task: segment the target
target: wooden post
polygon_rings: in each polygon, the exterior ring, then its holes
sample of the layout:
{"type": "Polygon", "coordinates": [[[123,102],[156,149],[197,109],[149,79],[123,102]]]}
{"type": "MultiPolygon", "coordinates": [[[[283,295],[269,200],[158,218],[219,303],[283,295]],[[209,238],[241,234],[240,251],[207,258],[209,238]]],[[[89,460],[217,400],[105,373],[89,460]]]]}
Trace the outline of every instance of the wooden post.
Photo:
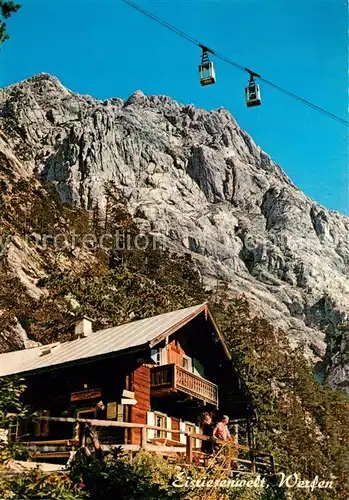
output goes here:
{"type": "Polygon", "coordinates": [[[251,450],[250,453],[251,467],[251,471],[253,474],[256,473],[256,466],[255,455],[254,450],[251,450]]]}
{"type": "Polygon", "coordinates": [[[250,426],[250,422],[251,421],[247,420],[247,433],[248,443],[248,447],[250,448],[252,447],[251,432],[250,426]]]}
{"type": "Polygon", "coordinates": [[[256,472],[255,453],[254,454],[253,443],[253,437],[250,422],[248,419],[247,424],[247,430],[248,440],[249,452],[251,464],[251,472],[254,473],[256,472]]]}
{"type": "Polygon", "coordinates": [[[144,425],[145,426],[141,427],[141,449],[145,450],[147,446],[147,427],[144,425]]]}
{"type": "Polygon", "coordinates": [[[187,462],[187,463],[191,464],[193,461],[193,448],[194,440],[192,436],[191,435],[187,435],[186,444],[187,462]]]}
{"type": "Polygon", "coordinates": [[[233,455],[233,450],[231,445],[232,443],[230,442],[227,447],[226,452],[226,461],[225,468],[229,470],[231,470],[231,467],[233,455]]]}
{"type": "Polygon", "coordinates": [[[235,443],[238,444],[239,444],[239,424],[234,424],[234,431],[235,443]]]}
{"type": "MultiPolygon", "coordinates": [[[[130,444],[131,442],[132,437],[132,433],[131,429],[127,428],[125,428],[124,433],[124,443],[126,444],[130,444]]],[[[126,390],[131,391],[132,391],[132,386],[131,379],[130,375],[126,375],[125,380],[125,386],[126,390]]],[[[125,421],[127,422],[131,422],[131,413],[129,405],[125,405],[125,421]]]]}
{"type": "Polygon", "coordinates": [[[257,472],[256,461],[256,447],[254,431],[254,427],[252,425],[251,429],[252,451],[252,469],[255,474],[257,472]]]}

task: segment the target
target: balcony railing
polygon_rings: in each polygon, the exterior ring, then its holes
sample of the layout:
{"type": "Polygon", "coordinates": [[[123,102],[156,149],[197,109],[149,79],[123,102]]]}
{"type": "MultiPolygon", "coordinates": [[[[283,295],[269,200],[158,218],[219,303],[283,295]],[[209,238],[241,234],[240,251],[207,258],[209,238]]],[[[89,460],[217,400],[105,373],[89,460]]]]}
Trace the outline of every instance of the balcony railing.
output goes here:
{"type": "Polygon", "coordinates": [[[161,394],[171,391],[180,391],[199,399],[212,404],[218,407],[218,389],[217,385],[199,376],[194,374],[175,364],[169,364],[165,365],[157,366],[151,369],[151,389],[153,394],[161,394]]]}

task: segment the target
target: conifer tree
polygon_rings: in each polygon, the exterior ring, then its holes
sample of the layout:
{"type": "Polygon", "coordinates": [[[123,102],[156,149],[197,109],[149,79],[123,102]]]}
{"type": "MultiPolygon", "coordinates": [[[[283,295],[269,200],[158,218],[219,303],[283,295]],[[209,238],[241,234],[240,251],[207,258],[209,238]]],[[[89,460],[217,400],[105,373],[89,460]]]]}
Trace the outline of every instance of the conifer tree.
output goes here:
{"type": "Polygon", "coordinates": [[[6,20],[14,13],[20,8],[20,5],[16,4],[11,0],[8,1],[4,0],[0,0],[0,10],[1,14],[0,27],[0,44],[4,43],[9,37],[6,30],[6,24],[5,20],[6,20]]]}

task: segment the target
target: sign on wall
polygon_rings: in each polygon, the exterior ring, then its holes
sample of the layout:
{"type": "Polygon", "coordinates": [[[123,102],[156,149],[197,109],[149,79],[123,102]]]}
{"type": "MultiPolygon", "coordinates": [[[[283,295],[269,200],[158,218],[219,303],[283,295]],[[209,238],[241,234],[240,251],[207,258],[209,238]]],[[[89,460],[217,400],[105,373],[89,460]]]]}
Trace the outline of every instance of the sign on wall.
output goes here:
{"type": "Polygon", "coordinates": [[[121,400],[121,404],[124,405],[133,405],[137,404],[137,400],[136,399],[122,398],[121,400]]]}
{"type": "Polygon", "coordinates": [[[70,401],[78,401],[90,399],[101,397],[102,393],[100,389],[90,389],[88,390],[80,391],[71,393],[70,401]]]}
{"type": "Polygon", "coordinates": [[[117,416],[117,403],[115,402],[110,402],[108,403],[107,404],[107,419],[115,419],[117,416]]]}
{"type": "Polygon", "coordinates": [[[123,390],[122,397],[127,398],[131,398],[131,399],[135,397],[135,393],[131,391],[125,390],[123,390]]]}

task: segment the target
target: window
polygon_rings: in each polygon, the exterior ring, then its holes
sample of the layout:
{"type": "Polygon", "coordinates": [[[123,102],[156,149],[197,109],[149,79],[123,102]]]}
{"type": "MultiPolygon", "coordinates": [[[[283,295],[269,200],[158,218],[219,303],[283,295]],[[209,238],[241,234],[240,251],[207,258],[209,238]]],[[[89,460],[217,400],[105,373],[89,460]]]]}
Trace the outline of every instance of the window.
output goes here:
{"type": "Polygon", "coordinates": [[[186,432],[191,433],[195,433],[195,425],[191,423],[187,423],[187,421],[185,424],[185,428],[186,432]]]}
{"type": "Polygon", "coordinates": [[[188,371],[192,372],[192,359],[188,356],[184,355],[183,358],[183,368],[188,371]]]}
{"type": "Polygon", "coordinates": [[[204,378],[205,376],[205,372],[204,367],[200,361],[198,359],[194,358],[192,359],[193,369],[193,373],[204,378]]]}
{"type": "MultiPolygon", "coordinates": [[[[165,415],[161,413],[155,413],[155,426],[159,427],[166,428],[166,415],[165,415]]],[[[166,431],[159,430],[155,430],[155,438],[165,438],[166,436],[166,431]]]]}
{"type": "Polygon", "coordinates": [[[164,363],[163,359],[164,349],[162,348],[156,347],[158,348],[152,348],[151,351],[151,357],[155,363],[159,365],[164,363]]]}
{"type": "MultiPolygon", "coordinates": [[[[49,422],[50,421],[46,420],[37,419],[36,421],[35,428],[35,435],[38,437],[47,437],[49,433],[49,422]]],[[[50,412],[46,410],[43,410],[38,413],[38,416],[42,416],[42,417],[51,415],[50,414],[50,412]]]]}
{"type": "Polygon", "coordinates": [[[8,441],[13,442],[17,441],[19,434],[19,423],[18,421],[10,425],[9,428],[8,433],[4,430],[6,429],[1,429],[2,432],[3,430],[3,435],[1,439],[0,437],[0,443],[3,439],[6,443],[8,439],[8,441]]]}

